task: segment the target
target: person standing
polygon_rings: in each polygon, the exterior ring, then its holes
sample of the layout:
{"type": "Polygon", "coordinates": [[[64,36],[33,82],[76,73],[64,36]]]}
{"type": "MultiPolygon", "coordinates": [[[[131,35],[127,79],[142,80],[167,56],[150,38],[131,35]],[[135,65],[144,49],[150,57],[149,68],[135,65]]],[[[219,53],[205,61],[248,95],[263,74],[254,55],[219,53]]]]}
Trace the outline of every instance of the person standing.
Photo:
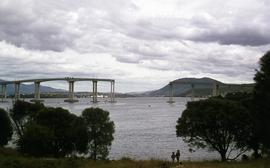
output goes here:
{"type": "Polygon", "coordinates": [[[176,156],[174,152],[172,152],[171,158],[174,164],[175,158],[176,156]]]}
{"type": "Polygon", "coordinates": [[[178,163],[179,163],[180,155],[180,150],[177,150],[176,154],[175,155],[176,158],[178,163]]]}

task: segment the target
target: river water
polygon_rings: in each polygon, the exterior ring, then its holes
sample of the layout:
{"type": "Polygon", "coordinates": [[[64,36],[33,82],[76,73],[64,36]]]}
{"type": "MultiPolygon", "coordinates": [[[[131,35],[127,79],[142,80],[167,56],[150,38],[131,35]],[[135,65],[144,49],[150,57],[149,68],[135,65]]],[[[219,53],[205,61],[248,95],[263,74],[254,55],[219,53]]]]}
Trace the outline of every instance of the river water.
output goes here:
{"type": "MultiPolygon", "coordinates": [[[[181,160],[209,160],[218,159],[219,155],[216,153],[201,149],[191,153],[187,144],[180,138],[176,138],[176,130],[175,128],[177,119],[180,117],[182,112],[185,108],[187,101],[190,101],[190,98],[175,98],[175,104],[169,104],[167,102],[168,98],[158,97],[137,97],[135,98],[118,98],[116,103],[110,103],[104,99],[100,99],[99,103],[93,104],[88,98],[81,99],[76,103],[68,103],[64,102],[64,99],[45,99],[44,103],[46,106],[57,107],[62,107],[79,116],[84,109],[90,107],[99,107],[110,112],[110,118],[115,122],[115,129],[114,140],[111,147],[110,156],[109,154],[110,159],[119,159],[123,157],[128,157],[139,160],[150,159],[162,159],[169,160],[170,158],[171,152],[175,151],[179,149],[181,153],[181,160]]],[[[11,104],[11,101],[4,103],[0,103],[0,107],[5,108],[10,108],[11,104]]]]}

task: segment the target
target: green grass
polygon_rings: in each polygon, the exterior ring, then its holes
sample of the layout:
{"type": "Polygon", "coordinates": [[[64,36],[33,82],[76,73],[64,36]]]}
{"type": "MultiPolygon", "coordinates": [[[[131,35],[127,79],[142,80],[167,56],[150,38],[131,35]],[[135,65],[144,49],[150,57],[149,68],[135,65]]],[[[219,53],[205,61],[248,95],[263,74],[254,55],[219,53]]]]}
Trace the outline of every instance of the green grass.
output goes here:
{"type": "Polygon", "coordinates": [[[268,160],[247,161],[243,162],[228,162],[224,163],[220,162],[211,162],[207,161],[203,162],[183,162],[183,164],[178,166],[176,163],[172,164],[173,163],[166,162],[159,160],[150,160],[140,161],[128,160],[106,161],[94,161],[86,159],[50,159],[18,157],[0,156],[0,167],[3,168],[168,168],[179,167],[188,168],[270,168],[270,161],[268,160]]]}
{"type": "Polygon", "coordinates": [[[38,158],[24,157],[22,156],[14,150],[10,149],[0,149],[0,168],[178,168],[237,168],[270,168],[270,160],[264,159],[266,160],[256,160],[241,162],[230,162],[208,161],[184,161],[182,165],[178,165],[178,164],[160,160],[142,160],[138,161],[127,158],[124,158],[120,160],[112,161],[95,161],[87,159],[77,158],[64,158],[60,159],[48,158],[38,158]]]}

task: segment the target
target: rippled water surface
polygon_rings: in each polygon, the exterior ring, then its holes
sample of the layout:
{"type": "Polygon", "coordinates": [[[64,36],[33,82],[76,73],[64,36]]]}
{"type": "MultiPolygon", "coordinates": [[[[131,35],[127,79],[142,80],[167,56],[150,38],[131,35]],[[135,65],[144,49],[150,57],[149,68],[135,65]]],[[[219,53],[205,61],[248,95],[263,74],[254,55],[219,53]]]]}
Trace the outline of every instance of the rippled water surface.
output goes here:
{"type": "MultiPolygon", "coordinates": [[[[198,150],[192,153],[189,152],[189,147],[181,139],[176,137],[176,130],[175,128],[177,119],[180,117],[182,112],[185,108],[186,102],[191,100],[188,98],[176,98],[174,104],[167,104],[167,98],[158,97],[156,98],[139,97],[141,98],[119,98],[116,103],[111,103],[107,102],[102,98],[99,103],[94,104],[90,102],[90,99],[79,99],[80,101],[72,104],[63,102],[63,99],[45,99],[45,105],[55,107],[63,107],[78,115],[80,115],[83,109],[90,107],[100,107],[110,112],[111,121],[112,119],[115,124],[115,129],[114,140],[111,148],[110,155],[110,159],[118,159],[122,157],[130,157],[136,159],[149,159],[153,158],[166,159],[170,159],[171,152],[180,149],[181,153],[181,160],[206,160],[219,158],[218,157],[217,153],[211,152],[204,150],[198,150]]],[[[11,104],[11,100],[7,103],[1,103],[0,107],[8,109],[11,104]]]]}

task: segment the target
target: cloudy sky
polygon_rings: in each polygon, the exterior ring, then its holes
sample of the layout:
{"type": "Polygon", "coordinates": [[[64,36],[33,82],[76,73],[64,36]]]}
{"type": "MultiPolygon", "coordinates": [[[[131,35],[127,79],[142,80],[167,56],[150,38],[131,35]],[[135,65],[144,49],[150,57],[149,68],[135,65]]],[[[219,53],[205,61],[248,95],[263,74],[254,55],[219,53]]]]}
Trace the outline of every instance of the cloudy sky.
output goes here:
{"type": "MultiPolygon", "coordinates": [[[[21,0],[0,0],[0,79],[10,80],[19,79],[51,77],[91,77],[116,79],[116,89],[121,92],[140,91],[157,89],[175,79],[186,77],[211,77],[226,83],[239,83],[252,82],[255,71],[258,66],[258,60],[270,47],[270,0],[264,0],[135,0],[21,0]]],[[[75,85],[77,90],[86,90],[90,84],[75,85]]],[[[61,88],[67,88],[66,83],[46,83],[61,88]]]]}

